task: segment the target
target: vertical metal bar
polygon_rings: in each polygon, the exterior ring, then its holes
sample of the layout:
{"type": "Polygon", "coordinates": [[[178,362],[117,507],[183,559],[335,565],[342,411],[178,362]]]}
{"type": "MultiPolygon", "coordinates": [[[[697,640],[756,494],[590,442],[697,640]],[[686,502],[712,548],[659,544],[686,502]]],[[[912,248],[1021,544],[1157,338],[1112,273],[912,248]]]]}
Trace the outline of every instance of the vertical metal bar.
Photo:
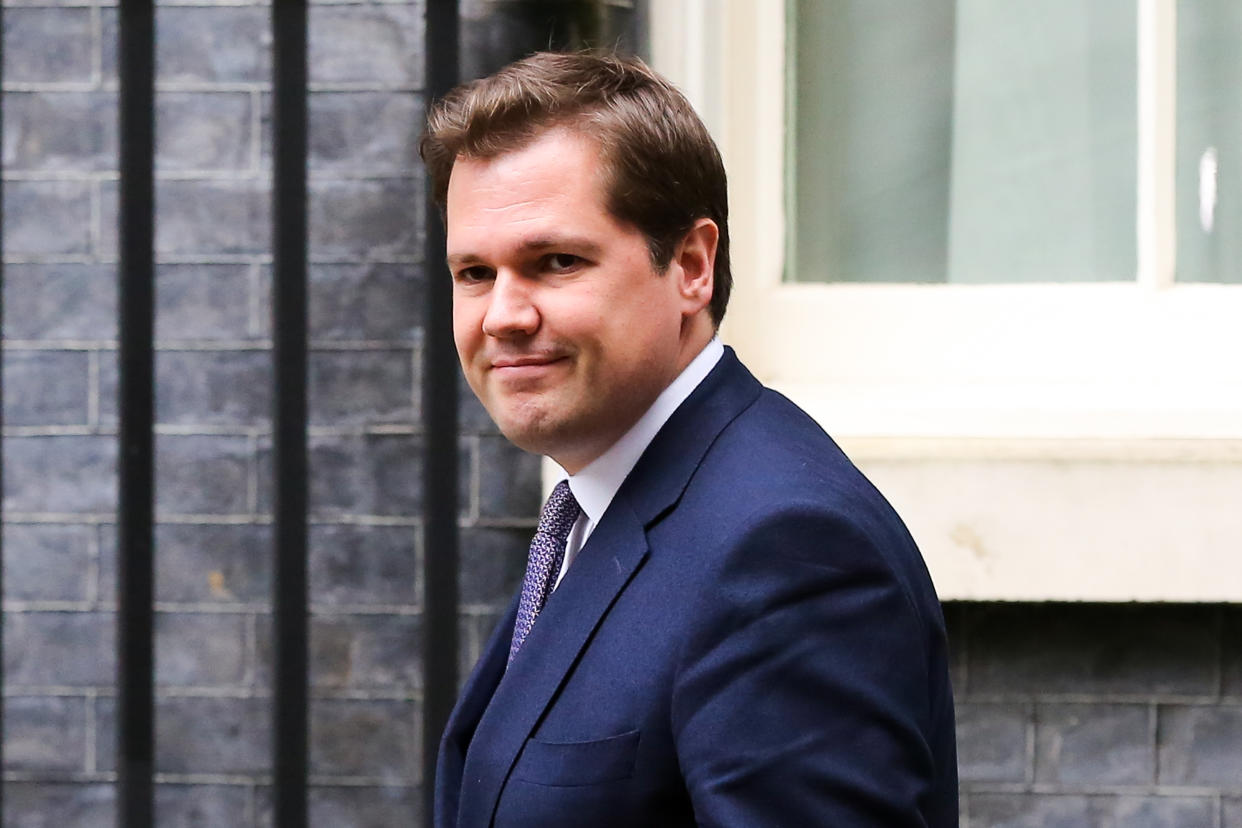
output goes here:
{"type": "MultiPolygon", "coordinates": [[[[450,282],[445,273],[445,231],[427,185],[426,189],[424,270],[427,286],[424,325],[423,381],[425,506],[423,554],[425,615],[423,729],[423,781],[425,825],[433,825],[434,775],[439,739],[453,707],[457,693],[458,625],[458,460],[457,363],[451,328],[452,300],[450,282]]],[[[425,99],[428,107],[459,82],[459,36],[457,0],[432,1],[427,6],[425,36],[425,99]]]]}
{"type": "Polygon", "coordinates": [[[126,0],[119,5],[118,65],[119,88],[119,381],[118,622],[118,823],[129,828],[153,826],[154,706],[153,586],[154,372],[154,10],[152,0],[126,0]]]}
{"type": "MultiPolygon", "coordinates": [[[[4,525],[3,502],[4,481],[3,474],[3,462],[0,462],[0,824],[3,824],[4,800],[3,772],[4,765],[3,736],[5,732],[4,723],[4,651],[3,644],[4,620],[3,605],[4,587],[3,576],[4,568],[3,529],[4,525]]],[[[3,205],[4,191],[2,154],[0,154],[0,363],[3,363],[4,299],[4,214],[3,205]]],[[[3,90],[4,68],[4,47],[3,43],[4,21],[3,1],[0,0],[0,147],[4,146],[3,90]]],[[[0,374],[0,457],[3,452],[3,412],[4,390],[2,374],[0,374]]]]}
{"type": "Polygon", "coordinates": [[[307,101],[307,5],[305,0],[280,0],[272,4],[273,56],[273,352],[275,385],[273,422],[275,575],[273,597],[274,630],[273,745],[274,823],[277,828],[304,828],[307,824],[308,710],[307,537],[307,101]]]}

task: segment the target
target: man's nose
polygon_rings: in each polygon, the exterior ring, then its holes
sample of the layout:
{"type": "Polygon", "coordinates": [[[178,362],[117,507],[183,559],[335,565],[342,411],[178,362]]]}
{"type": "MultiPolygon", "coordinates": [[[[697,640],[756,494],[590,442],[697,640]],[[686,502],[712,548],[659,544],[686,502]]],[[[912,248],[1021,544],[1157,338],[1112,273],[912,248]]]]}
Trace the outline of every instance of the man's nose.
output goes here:
{"type": "Polygon", "coordinates": [[[489,304],[483,320],[483,331],[486,335],[499,338],[506,338],[523,335],[533,335],[539,327],[540,316],[531,294],[530,285],[518,275],[506,269],[497,272],[489,294],[489,304]]]}

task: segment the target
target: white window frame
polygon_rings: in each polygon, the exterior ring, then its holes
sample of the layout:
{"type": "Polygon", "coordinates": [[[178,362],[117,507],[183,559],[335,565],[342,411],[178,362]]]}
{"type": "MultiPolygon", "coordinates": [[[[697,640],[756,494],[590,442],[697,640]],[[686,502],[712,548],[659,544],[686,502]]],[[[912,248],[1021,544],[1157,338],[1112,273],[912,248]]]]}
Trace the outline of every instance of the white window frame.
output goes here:
{"type": "Polygon", "coordinates": [[[1242,601],[1242,286],[1175,282],[1176,230],[1174,221],[1176,0],[1138,0],[1138,271],[1132,283],[947,285],[784,282],[785,246],[785,3],[747,0],[663,0],[651,4],[652,63],[686,92],[718,139],[730,175],[731,231],[735,291],[722,335],[762,380],[791,397],[822,423],[893,500],[922,546],[943,599],[1242,601]]]}

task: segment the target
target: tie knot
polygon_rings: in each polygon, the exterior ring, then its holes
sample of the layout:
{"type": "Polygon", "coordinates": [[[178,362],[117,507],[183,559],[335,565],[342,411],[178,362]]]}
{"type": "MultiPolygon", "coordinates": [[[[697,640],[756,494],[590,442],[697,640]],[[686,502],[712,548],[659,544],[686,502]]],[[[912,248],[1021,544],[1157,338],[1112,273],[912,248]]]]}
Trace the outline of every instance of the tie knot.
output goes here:
{"type": "Polygon", "coordinates": [[[555,487],[544,506],[538,524],[537,533],[549,535],[564,543],[578,517],[581,513],[581,509],[568,485],[568,481],[562,480],[555,487]]]}

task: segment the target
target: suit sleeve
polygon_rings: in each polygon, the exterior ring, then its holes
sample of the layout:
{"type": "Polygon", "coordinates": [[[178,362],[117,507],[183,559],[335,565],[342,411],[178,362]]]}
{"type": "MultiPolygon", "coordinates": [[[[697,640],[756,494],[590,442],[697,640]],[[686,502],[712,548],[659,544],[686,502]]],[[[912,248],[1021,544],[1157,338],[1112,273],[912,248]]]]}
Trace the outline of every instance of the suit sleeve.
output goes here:
{"type": "Polygon", "coordinates": [[[700,826],[938,826],[924,816],[938,770],[928,734],[943,715],[929,679],[929,634],[937,636],[895,569],[887,531],[867,531],[843,516],[793,509],[756,519],[704,582],[695,611],[695,632],[686,642],[677,670],[672,705],[672,724],[680,765],[700,826]]]}

